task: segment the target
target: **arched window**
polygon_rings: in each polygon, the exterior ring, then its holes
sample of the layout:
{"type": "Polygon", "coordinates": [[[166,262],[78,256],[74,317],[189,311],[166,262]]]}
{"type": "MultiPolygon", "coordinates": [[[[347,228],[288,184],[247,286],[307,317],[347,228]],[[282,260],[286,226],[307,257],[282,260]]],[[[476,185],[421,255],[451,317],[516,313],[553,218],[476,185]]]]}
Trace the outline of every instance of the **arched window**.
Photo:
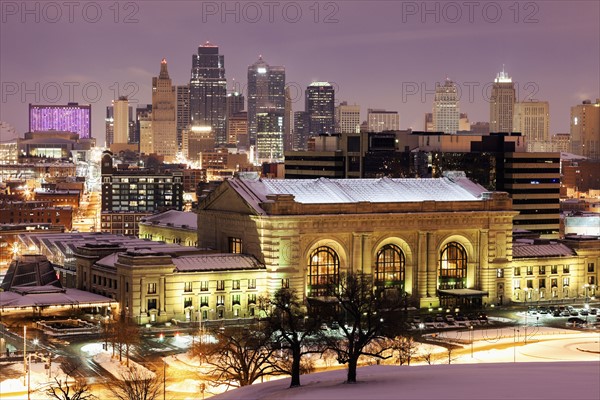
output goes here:
{"type": "Polygon", "coordinates": [[[464,248],[460,243],[452,242],[446,245],[442,250],[440,254],[439,267],[439,289],[457,289],[466,288],[467,266],[467,255],[464,248]]]}
{"type": "Polygon", "coordinates": [[[308,273],[308,297],[318,297],[331,295],[330,286],[336,286],[339,281],[339,258],[336,252],[329,247],[323,246],[318,248],[310,255],[308,273]]]}
{"type": "Polygon", "coordinates": [[[374,284],[378,289],[393,288],[404,290],[405,270],[405,256],[401,249],[397,245],[389,244],[382,247],[377,254],[374,276],[374,284]]]}

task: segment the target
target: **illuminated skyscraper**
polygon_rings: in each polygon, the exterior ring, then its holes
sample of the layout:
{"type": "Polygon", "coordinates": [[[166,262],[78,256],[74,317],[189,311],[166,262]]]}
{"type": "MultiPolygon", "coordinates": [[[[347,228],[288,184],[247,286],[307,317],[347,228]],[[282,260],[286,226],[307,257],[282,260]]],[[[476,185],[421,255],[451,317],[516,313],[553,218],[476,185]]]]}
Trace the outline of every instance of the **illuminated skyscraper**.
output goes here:
{"type": "Polygon", "coordinates": [[[600,160],[600,99],[596,99],[595,105],[589,100],[584,101],[582,104],[571,107],[571,124],[570,128],[571,142],[571,152],[580,155],[596,160],[600,160]]]}
{"type": "Polygon", "coordinates": [[[494,81],[490,99],[490,132],[513,132],[513,121],[514,105],[516,98],[514,84],[504,69],[499,73],[494,81]]]}
{"type": "Polygon", "coordinates": [[[113,102],[113,143],[124,144],[128,143],[129,137],[129,129],[130,113],[131,111],[129,106],[128,97],[122,96],[117,100],[113,102]]]}
{"type": "Polygon", "coordinates": [[[219,47],[207,42],[198,48],[198,53],[193,55],[193,63],[190,84],[190,122],[193,127],[201,127],[203,131],[209,126],[217,146],[227,143],[226,132],[226,97],[227,93],[224,62],[224,56],[219,54],[219,47]]]}
{"type": "Polygon", "coordinates": [[[161,67],[159,76],[152,79],[152,122],[153,152],[164,156],[166,161],[173,161],[178,150],[177,139],[176,100],[176,93],[168,73],[166,58],[161,61],[161,67]]]}
{"type": "Polygon", "coordinates": [[[185,85],[180,85],[176,86],[176,94],[177,102],[176,104],[177,108],[176,112],[177,120],[177,137],[178,149],[181,150],[182,142],[182,133],[184,129],[188,129],[190,122],[190,90],[189,83],[185,85]]]}
{"type": "Polygon", "coordinates": [[[257,113],[257,133],[256,146],[257,158],[259,162],[267,161],[270,162],[283,160],[283,131],[284,127],[283,118],[283,112],[270,112],[266,113],[257,113]]]}
{"type": "Polygon", "coordinates": [[[433,124],[433,131],[438,132],[442,132],[455,135],[459,128],[460,111],[459,110],[458,97],[456,85],[448,77],[445,81],[444,85],[436,84],[436,90],[433,108],[433,116],[432,120],[433,124]]]}
{"type": "Polygon", "coordinates": [[[306,88],[305,109],[307,114],[308,132],[308,136],[317,136],[321,134],[334,134],[334,128],[335,98],[335,92],[333,86],[327,82],[313,82],[306,88]]]}
{"type": "Polygon", "coordinates": [[[368,127],[368,132],[380,132],[400,129],[399,125],[399,115],[397,111],[390,111],[378,109],[368,109],[367,119],[368,127]]]}
{"type": "Polygon", "coordinates": [[[360,105],[350,105],[346,102],[341,102],[335,109],[335,133],[360,133],[360,105]]]}
{"type": "Polygon", "coordinates": [[[31,132],[55,130],[73,132],[79,134],[80,139],[84,139],[91,138],[91,105],[80,105],[77,103],[69,103],[66,105],[37,105],[29,104],[29,131],[31,132]]]}
{"type": "Polygon", "coordinates": [[[514,108],[513,129],[517,132],[521,132],[525,138],[528,146],[528,150],[531,151],[541,144],[550,140],[549,127],[549,103],[546,101],[527,101],[525,102],[519,102],[515,103],[514,108]]]}
{"type": "Polygon", "coordinates": [[[255,144],[257,129],[257,114],[262,113],[272,112],[284,115],[285,103],[285,68],[281,66],[269,66],[260,55],[258,60],[252,65],[248,67],[248,124],[250,139],[250,144],[255,144]]]}

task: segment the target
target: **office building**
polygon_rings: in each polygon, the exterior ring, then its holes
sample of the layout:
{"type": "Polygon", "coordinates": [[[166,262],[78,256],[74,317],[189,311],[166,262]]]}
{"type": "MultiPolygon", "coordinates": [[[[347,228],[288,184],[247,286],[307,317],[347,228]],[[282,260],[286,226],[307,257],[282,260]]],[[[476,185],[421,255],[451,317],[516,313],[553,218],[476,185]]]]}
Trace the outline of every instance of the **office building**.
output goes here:
{"type": "Polygon", "coordinates": [[[285,68],[282,66],[271,66],[260,56],[256,62],[248,67],[248,124],[250,145],[256,144],[258,128],[257,114],[262,113],[272,112],[280,114],[284,117],[285,109],[285,68]]]}
{"type": "Polygon", "coordinates": [[[517,132],[521,132],[528,146],[528,151],[537,151],[542,144],[546,144],[550,141],[549,124],[550,120],[549,115],[549,103],[546,101],[527,101],[523,102],[518,102],[514,104],[514,108],[513,129],[517,132]]]}
{"type": "Polygon", "coordinates": [[[594,160],[600,159],[600,97],[595,104],[588,100],[584,101],[582,104],[571,107],[571,121],[570,125],[571,145],[571,152],[575,154],[587,157],[594,160]]]}
{"type": "Polygon", "coordinates": [[[195,127],[210,128],[216,144],[218,146],[226,143],[226,109],[227,87],[225,73],[224,56],[219,53],[219,47],[208,42],[198,47],[197,54],[193,54],[193,61],[190,84],[190,124],[195,127]]]}
{"type": "Polygon", "coordinates": [[[368,131],[371,132],[395,131],[400,129],[400,124],[399,115],[397,111],[389,111],[381,109],[368,109],[367,117],[368,131]]]}
{"type": "Polygon", "coordinates": [[[513,132],[513,124],[514,106],[516,99],[514,84],[511,77],[503,69],[501,72],[497,74],[493,84],[490,99],[490,132],[505,132],[503,133],[513,132]]]}
{"type": "Polygon", "coordinates": [[[113,102],[113,141],[111,144],[115,143],[118,144],[124,144],[129,143],[129,127],[131,110],[127,96],[123,96],[113,102]]]}
{"type": "Polygon", "coordinates": [[[184,85],[176,85],[176,102],[177,138],[178,150],[181,150],[182,146],[182,133],[184,129],[188,129],[190,122],[190,90],[189,84],[184,85]]]}
{"type": "Polygon", "coordinates": [[[443,132],[449,134],[455,134],[459,129],[459,121],[460,117],[458,95],[456,85],[448,77],[442,86],[437,82],[432,114],[433,132],[443,132]]]}
{"type": "Polygon", "coordinates": [[[308,113],[304,111],[294,111],[293,134],[293,144],[294,142],[293,150],[305,150],[307,142],[308,136],[308,113]]]}
{"type": "Polygon", "coordinates": [[[348,105],[348,103],[344,101],[339,104],[335,109],[335,133],[360,133],[360,106],[355,104],[353,105],[348,105]]]}
{"type": "Polygon", "coordinates": [[[77,103],[69,103],[66,105],[37,105],[29,104],[29,132],[57,130],[58,131],[65,131],[77,133],[81,139],[88,139],[92,137],[91,118],[91,105],[80,105],[77,103]]]}
{"type": "Polygon", "coordinates": [[[174,160],[178,151],[177,134],[176,101],[176,93],[168,73],[166,58],[161,60],[161,65],[159,77],[153,77],[152,82],[152,126],[153,148],[152,152],[164,156],[165,161],[169,162],[174,160]]]}
{"type": "Polygon", "coordinates": [[[317,136],[321,134],[331,134],[335,133],[334,128],[335,100],[335,91],[333,86],[327,82],[313,82],[306,88],[305,103],[305,111],[307,114],[307,130],[308,136],[317,136]]]}
{"type": "Polygon", "coordinates": [[[256,157],[259,163],[266,162],[280,161],[283,160],[284,150],[283,152],[284,117],[282,112],[268,112],[264,113],[258,113],[256,116],[257,127],[256,148],[256,157]]]}

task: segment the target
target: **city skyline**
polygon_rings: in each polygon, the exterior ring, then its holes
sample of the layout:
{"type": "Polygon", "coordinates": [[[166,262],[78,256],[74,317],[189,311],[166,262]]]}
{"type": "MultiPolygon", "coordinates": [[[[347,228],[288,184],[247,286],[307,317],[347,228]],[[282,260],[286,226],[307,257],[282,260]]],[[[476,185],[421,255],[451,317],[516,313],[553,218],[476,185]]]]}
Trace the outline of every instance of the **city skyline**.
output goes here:
{"type": "Polygon", "coordinates": [[[262,54],[271,64],[285,66],[295,111],[303,110],[304,89],[313,81],[329,81],[336,85],[336,101],[360,104],[362,121],[368,108],[381,108],[399,111],[402,129],[424,130],[422,115],[432,109],[434,85],[449,77],[461,87],[461,111],[468,113],[472,122],[489,120],[489,87],[503,64],[515,83],[518,102],[530,97],[549,102],[551,107],[550,134],[569,132],[570,107],[588,99],[594,101],[600,94],[600,27],[597,23],[600,7],[596,2],[482,2],[470,15],[467,9],[453,10],[440,3],[428,2],[433,13],[421,8],[421,2],[358,2],[281,3],[270,23],[268,10],[262,10],[261,18],[254,21],[248,7],[229,2],[233,14],[207,8],[210,4],[219,8],[222,3],[205,2],[201,3],[173,2],[168,8],[153,2],[120,2],[119,16],[101,2],[102,17],[94,23],[89,9],[83,14],[83,6],[74,11],[72,24],[65,9],[58,20],[47,10],[40,8],[37,22],[23,11],[19,3],[4,3],[1,43],[2,101],[0,120],[12,124],[20,135],[27,130],[27,104],[65,104],[70,101],[93,105],[93,137],[103,144],[105,107],[120,95],[127,95],[139,104],[151,103],[151,78],[156,75],[155,66],[163,57],[167,59],[174,86],[190,81],[190,56],[201,43],[212,41],[226,58],[228,89],[235,78],[246,96],[246,69],[262,54]],[[48,46],[38,39],[42,35],[50,41],[61,39],[63,46],[48,46]],[[300,8],[302,16],[297,22],[292,22],[292,7],[300,8]],[[494,20],[492,10],[500,10],[501,18],[494,20]],[[102,96],[94,95],[99,88],[102,96]]]}

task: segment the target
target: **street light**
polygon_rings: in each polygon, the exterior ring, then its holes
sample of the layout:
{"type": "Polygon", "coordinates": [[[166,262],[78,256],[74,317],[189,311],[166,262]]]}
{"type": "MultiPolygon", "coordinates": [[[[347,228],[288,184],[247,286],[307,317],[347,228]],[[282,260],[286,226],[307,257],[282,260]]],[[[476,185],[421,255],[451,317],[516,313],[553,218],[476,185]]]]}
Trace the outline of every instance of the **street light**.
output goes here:
{"type": "Polygon", "coordinates": [[[474,332],[473,327],[471,324],[469,327],[470,332],[471,350],[471,358],[473,358],[473,350],[474,336],[474,332]]]}
{"type": "Polygon", "coordinates": [[[527,299],[530,293],[530,289],[531,290],[529,287],[525,287],[524,289],[525,293],[525,302],[526,314],[524,332],[524,344],[528,343],[527,342],[527,335],[528,317],[529,311],[527,305],[527,299]]]}

